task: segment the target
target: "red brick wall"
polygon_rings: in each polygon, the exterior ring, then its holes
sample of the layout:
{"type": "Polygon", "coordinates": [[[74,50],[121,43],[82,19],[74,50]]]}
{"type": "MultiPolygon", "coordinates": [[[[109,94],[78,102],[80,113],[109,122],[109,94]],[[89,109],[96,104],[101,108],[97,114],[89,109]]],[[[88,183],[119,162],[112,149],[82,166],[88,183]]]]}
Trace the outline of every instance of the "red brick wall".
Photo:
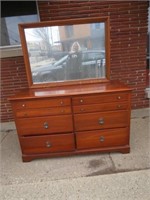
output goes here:
{"type": "MultiPolygon", "coordinates": [[[[147,35],[147,28],[148,2],[144,1],[95,1],[89,0],[85,1],[79,0],[81,1],[64,0],[62,1],[55,0],[51,1],[38,1],[38,4],[41,21],[53,20],[66,19],[97,16],[110,16],[110,42],[111,50],[110,48],[111,58],[111,79],[118,79],[128,84],[133,88],[132,99],[132,109],[147,107],[148,105],[148,101],[145,97],[146,77],[146,57],[147,35]]],[[[27,87],[27,82],[25,72],[24,62],[22,57],[17,57],[13,58],[2,59],[2,121],[9,121],[13,120],[11,109],[9,102],[7,101],[7,97],[17,92],[20,88],[27,87]]]]}
{"type": "Polygon", "coordinates": [[[8,97],[15,94],[17,92],[21,89],[23,88],[27,88],[28,86],[25,70],[25,67],[23,58],[22,56],[20,57],[5,58],[1,59],[1,120],[2,122],[11,121],[13,120],[13,117],[10,102],[8,101],[8,97]]]}
{"type": "Polygon", "coordinates": [[[140,108],[148,106],[148,101],[145,97],[146,77],[146,58],[147,36],[148,7],[148,2],[144,1],[93,1],[94,0],[85,1],[79,0],[81,1],[64,0],[66,1],[50,1],[38,2],[41,21],[55,20],[76,18],[83,17],[110,16],[110,42],[111,50],[110,48],[111,58],[111,79],[118,79],[128,84],[133,88],[132,103],[132,108],[140,108]]]}

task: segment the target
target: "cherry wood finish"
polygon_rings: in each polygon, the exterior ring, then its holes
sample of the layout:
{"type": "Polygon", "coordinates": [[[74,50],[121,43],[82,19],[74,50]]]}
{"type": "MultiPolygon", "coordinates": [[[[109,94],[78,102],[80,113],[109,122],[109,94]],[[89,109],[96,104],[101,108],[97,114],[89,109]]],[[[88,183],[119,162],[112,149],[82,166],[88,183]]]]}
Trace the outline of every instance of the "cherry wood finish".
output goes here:
{"type": "Polygon", "coordinates": [[[126,127],[128,124],[128,111],[121,111],[117,112],[119,111],[115,112],[100,112],[92,113],[80,114],[76,114],[74,118],[75,127],[75,131],[93,130],[109,128],[124,127],[126,127]]]}
{"type": "Polygon", "coordinates": [[[117,103],[119,102],[108,103],[98,104],[86,105],[74,106],[73,109],[74,113],[84,113],[88,112],[91,113],[89,112],[105,111],[121,110],[125,110],[128,109],[128,105],[129,106],[126,100],[125,102],[121,102],[117,103]]]}
{"type": "Polygon", "coordinates": [[[87,153],[102,152],[116,152],[128,153],[130,150],[129,139],[130,141],[130,103],[131,89],[125,85],[117,81],[111,81],[106,83],[98,83],[78,85],[73,85],[62,87],[39,89],[28,89],[24,90],[12,97],[10,99],[14,113],[15,120],[22,153],[22,158],[24,162],[30,161],[36,158],[40,158],[87,153]]]}
{"type": "Polygon", "coordinates": [[[97,95],[86,95],[74,98],[73,99],[73,105],[76,105],[91,104],[103,103],[110,102],[117,102],[115,101],[119,102],[120,100],[122,101],[127,100],[128,96],[128,94],[124,93],[120,93],[116,94],[112,94],[108,96],[107,94],[97,95]]]}
{"type": "Polygon", "coordinates": [[[24,117],[22,118],[29,117],[45,116],[56,115],[71,114],[71,108],[70,106],[66,106],[64,107],[52,107],[52,108],[50,107],[46,108],[32,109],[18,110],[16,113],[16,117],[24,117]]]}
{"type": "Polygon", "coordinates": [[[20,137],[21,146],[23,150],[23,154],[43,153],[48,153],[66,151],[71,151],[75,150],[74,138],[74,134],[72,133],[68,134],[54,135],[44,136],[34,136],[24,137],[20,137]]]}
{"type": "Polygon", "coordinates": [[[78,149],[84,149],[97,148],[108,147],[112,146],[113,147],[123,145],[125,145],[130,142],[129,141],[128,129],[126,128],[120,128],[116,129],[111,129],[95,131],[90,131],[78,132],[76,135],[77,150],[78,149]]]}
{"type": "MultiPolygon", "coordinates": [[[[22,109],[33,108],[31,109],[36,108],[43,108],[47,107],[51,108],[59,106],[65,106],[70,105],[70,99],[66,98],[62,98],[56,99],[58,98],[50,99],[45,98],[47,99],[42,100],[44,99],[40,100],[34,101],[34,99],[33,99],[29,101],[24,100],[22,101],[16,102],[15,107],[16,105],[16,109],[22,109]]],[[[36,95],[36,92],[35,93],[36,95]]]]}
{"type": "Polygon", "coordinates": [[[34,135],[45,134],[62,133],[74,131],[73,130],[72,116],[70,115],[59,115],[57,116],[50,116],[42,117],[26,118],[22,118],[17,120],[17,124],[18,130],[21,136],[22,135],[34,135]]]}

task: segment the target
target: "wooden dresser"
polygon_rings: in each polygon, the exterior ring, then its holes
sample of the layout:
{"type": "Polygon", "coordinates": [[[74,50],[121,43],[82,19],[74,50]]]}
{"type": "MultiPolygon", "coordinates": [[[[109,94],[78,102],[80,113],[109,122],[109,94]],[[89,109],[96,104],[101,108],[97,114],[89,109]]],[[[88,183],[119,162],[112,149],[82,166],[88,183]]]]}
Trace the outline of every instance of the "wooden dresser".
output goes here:
{"type": "Polygon", "coordinates": [[[131,112],[130,103],[131,89],[125,85],[117,81],[111,81],[106,83],[98,83],[68,86],[49,89],[27,89],[10,98],[14,114],[17,131],[22,152],[22,158],[24,162],[30,161],[33,159],[38,158],[76,154],[98,152],[117,152],[128,153],[130,150],[129,142],[130,138],[130,110],[131,112]]]}

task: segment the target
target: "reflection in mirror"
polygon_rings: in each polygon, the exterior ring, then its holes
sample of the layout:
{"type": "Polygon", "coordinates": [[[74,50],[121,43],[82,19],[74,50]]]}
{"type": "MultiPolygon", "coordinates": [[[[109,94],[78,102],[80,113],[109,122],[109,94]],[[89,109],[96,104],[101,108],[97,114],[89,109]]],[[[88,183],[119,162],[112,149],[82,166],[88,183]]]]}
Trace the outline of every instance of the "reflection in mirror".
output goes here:
{"type": "Polygon", "coordinates": [[[105,45],[105,23],[101,22],[96,23],[77,24],[71,25],[49,26],[34,28],[25,28],[25,34],[28,52],[30,65],[31,69],[32,80],[34,84],[54,82],[72,80],[76,80],[96,78],[106,78],[105,45]]]}

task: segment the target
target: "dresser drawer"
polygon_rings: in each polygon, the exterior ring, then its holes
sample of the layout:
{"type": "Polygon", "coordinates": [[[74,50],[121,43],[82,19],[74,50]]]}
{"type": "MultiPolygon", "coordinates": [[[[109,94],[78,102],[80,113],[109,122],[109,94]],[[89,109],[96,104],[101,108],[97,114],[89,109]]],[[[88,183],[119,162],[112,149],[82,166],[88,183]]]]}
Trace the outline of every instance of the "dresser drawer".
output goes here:
{"type": "Polygon", "coordinates": [[[87,95],[76,97],[75,97],[72,99],[73,105],[80,105],[91,104],[95,104],[115,102],[127,101],[128,99],[128,94],[126,93],[118,93],[112,94],[108,93],[110,94],[106,94],[92,95],[87,95]]]}
{"type": "Polygon", "coordinates": [[[46,117],[28,118],[19,118],[16,123],[18,128],[17,128],[19,135],[30,135],[45,134],[62,133],[68,132],[72,132],[73,130],[72,120],[72,116],[70,115],[65,115],[61,116],[52,116],[46,117]]]}
{"type": "Polygon", "coordinates": [[[129,115],[128,111],[116,111],[112,112],[102,112],[83,114],[75,114],[74,116],[74,120],[75,130],[78,131],[90,130],[99,129],[120,127],[124,127],[128,126],[129,122],[129,115]]]}
{"type": "Polygon", "coordinates": [[[86,149],[95,148],[112,147],[119,146],[128,145],[129,143],[128,129],[126,128],[120,128],[118,129],[111,130],[109,129],[107,130],[95,131],[77,132],[76,135],[76,139],[77,149],[86,149]]]}
{"type": "Polygon", "coordinates": [[[57,152],[72,151],[75,149],[74,144],[74,134],[72,133],[68,134],[54,135],[42,136],[38,136],[22,137],[18,138],[20,139],[21,149],[22,147],[22,153],[25,154],[43,153],[52,153],[57,152]]]}
{"type": "Polygon", "coordinates": [[[70,103],[70,98],[45,98],[47,99],[42,99],[26,100],[22,100],[14,103],[13,105],[14,109],[21,109],[36,108],[44,108],[64,106],[68,106],[72,103],[70,103]]]}
{"type": "Polygon", "coordinates": [[[45,116],[56,115],[71,114],[71,107],[69,106],[65,106],[63,107],[55,107],[47,108],[33,109],[17,110],[16,113],[16,117],[22,118],[23,116],[23,118],[28,117],[32,117],[45,116]]]}
{"type": "Polygon", "coordinates": [[[73,106],[73,112],[76,113],[82,113],[91,112],[106,111],[121,110],[127,110],[129,106],[127,101],[123,102],[119,102],[107,103],[99,104],[85,105],[73,106]]]}

